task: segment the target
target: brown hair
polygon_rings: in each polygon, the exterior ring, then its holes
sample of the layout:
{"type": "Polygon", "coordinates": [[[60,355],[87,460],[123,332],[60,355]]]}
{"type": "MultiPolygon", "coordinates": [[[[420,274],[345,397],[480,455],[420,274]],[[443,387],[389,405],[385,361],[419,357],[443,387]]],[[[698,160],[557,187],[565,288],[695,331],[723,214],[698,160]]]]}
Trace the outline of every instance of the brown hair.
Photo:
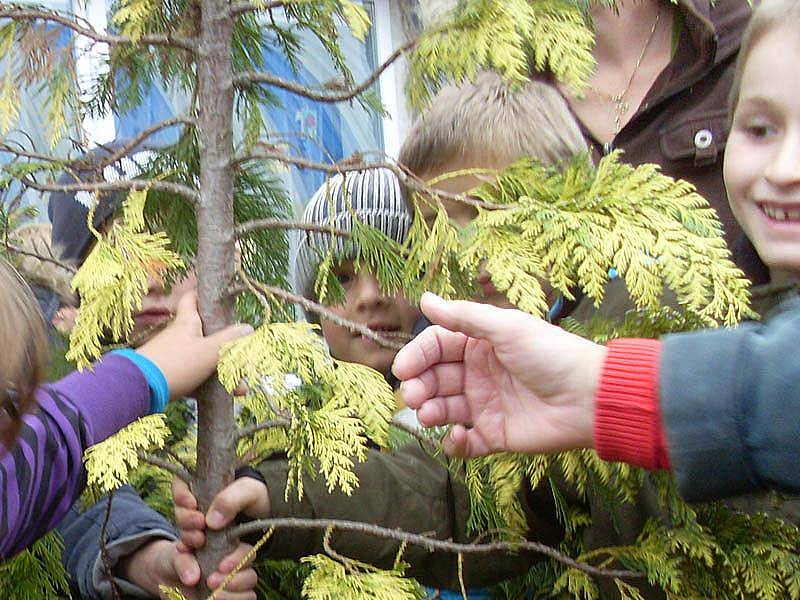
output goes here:
{"type": "Polygon", "coordinates": [[[738,104],[741,88],[741,79],[746,62],[753,48],[769,32],[784,26],[794,26],[800,36],[800,0],[765,0],[755,9],[747,28],[743,35],[738,56],[732,85],[728,99],[728,108],[729,114],[731,118],[738,104]]]}
{"type": "Polygon", "coordinates": [[[399,162],[416,175],[439,173],[450,161],[467,159],[475,161],[476,166],[487,165],[508,164],[524,156],[530,156],[548,166],[557,164],[587,150],[587,146],[576,121],[563,97],[551,83],[538,79],[529,80],[517,90],[512,89],[497,73],[485,71],[478,74],[474,81],[445,87],[433,99],[430,106],[415,122],[400,151],[399,162]]]}
{"type": "Polygon", "coordinates": [[[3,349],[3,356],[0,362],[0,442],[7,447],[12,445],[22,425],[22,416],[33,403],[35,390],[44,375],[47,357],[47,341],[43,319],[37,302],[28,286],[14,268],[4,260],[0,258],[0,288],[2,292],[0,299],[0,343],[3,349]]]}

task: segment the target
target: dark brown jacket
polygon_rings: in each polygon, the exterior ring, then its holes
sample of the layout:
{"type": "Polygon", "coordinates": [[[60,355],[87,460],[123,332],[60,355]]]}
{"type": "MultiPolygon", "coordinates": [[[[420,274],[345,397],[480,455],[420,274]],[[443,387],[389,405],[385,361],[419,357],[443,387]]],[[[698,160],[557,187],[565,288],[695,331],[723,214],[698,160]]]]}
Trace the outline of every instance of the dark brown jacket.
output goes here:
{"type": "MultiPolygon", "coordinates": [[[[584,134],[593,149],[595,160],[613,148],[625,150],[624,160],[631,164],[654,163],[660,165],[664,174],[691,182],[717,211],[731,245],[739,238],[740,230],[730,211],[724,188],[722,169],[723,153],[729,130],[727,102],[741,37],[752,11],[745,0],[679,0],[678,4],[681,32],[680,40],[672,60],[653,85],[633,118],[606,149],[584,128],[584,134]]],[[[734,260],[749,274],[748,261],[734,249],[734,260]]]]}

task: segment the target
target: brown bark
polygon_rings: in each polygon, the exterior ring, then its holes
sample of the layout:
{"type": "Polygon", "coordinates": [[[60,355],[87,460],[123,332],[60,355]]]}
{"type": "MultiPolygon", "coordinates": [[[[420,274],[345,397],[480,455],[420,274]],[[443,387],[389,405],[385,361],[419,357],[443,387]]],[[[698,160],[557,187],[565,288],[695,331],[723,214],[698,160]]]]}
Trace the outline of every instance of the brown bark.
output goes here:
{"type": "MultiPolygon", "coordinates": [[[[198,242],[197,263],[200,311],[206,335],[218,331],[233,321],[233,303],[230,295],[221,293],[231,287],[235,274],[235,265],[232,162],[233,148],[233,91],[231,53],[233,22],[224,0],[200,0],[201,22],[197,62],[200,141],[200,199],[197,206],[198,242]]],[[[232,399],[215,377],[202,386],[198,398],[198,430],[197,463],[193,487],[202,511],[206,511],[215,495],[233,479],[235,460],[235,425],[232,399]]],[[[229,541],[225,534],[208,531],[206,547],[200,552],[198,558],[203,575],[200,592],[201,598],[206,595],[204,579],[215,571],[222,557],[233,549],[235,541],[229,541]]]]}

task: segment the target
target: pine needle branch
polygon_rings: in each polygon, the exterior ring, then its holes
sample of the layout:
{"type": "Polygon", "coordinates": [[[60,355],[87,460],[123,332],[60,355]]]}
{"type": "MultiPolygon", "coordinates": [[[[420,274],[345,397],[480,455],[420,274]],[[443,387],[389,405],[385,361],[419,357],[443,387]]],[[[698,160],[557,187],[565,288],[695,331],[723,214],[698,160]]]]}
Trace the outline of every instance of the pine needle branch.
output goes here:
{"type": "Polygon", "coordinates": [[[255,520],[228,530],[227,534],[229,539],[236,540],[248,534],[273,528],[320,529],[337,529],[343,531],[363,533],[386,539],[391,539],[420,546],[430,551],[443,551],[462,554],[485,554],[495,552],[509,552],[530,551],[545,555],[567,566],[595,576],[642,579],[645,575],[634,571],[600,568],[577,561],[565,554],[545,544],[529,541],[475,543],[459,543],[440,540],[396,529],[391,529],[368,523],[347,520],[327,519],[308,519],[287,517],[255,520]]]}
{"type": "Polygon", "coordinates": [[[87,182],[68,184],[41,183],[25,176],[21,181],[26,186],[39,191],[50,192],[66,192],[85,191],[92,192],[148,189],[182,196],[193,204],[198,204],[201,195],[195,190],[187,186],[173,182],[146,180],[122,180],[110,182],[87,182]]]}
{"type": "Polygon", "coordinates": [[[234,436],[236,440],[247,438],[259,431],[274,428],[288,428],[292,425],[290,419],[280,418],[278,419],[273,419],[250,425],[240,428],[235,432],[234,436]]]}
{"type": "Polygon", "coordinates": [[[240,72],[234,79],[234,85],[241,87],[256,83],[268,85],[282,89],[311,100],[327,103],[337,103],[353,99],[361,94],[374,84],[387,68],[393,64],[397,59],[416,45],[417,40],[413,40],[400,47],[394,52],[360,84],[340,92],[334,92],[313,88],[279,77],[267,73],[250,71],[240,72]]]}
{"type": "Polygon", "coordinates": [[[135,41],[131,36],[102,34],[90,26],[83,26],[71,17],[57,12],[38,9],[6,8],[0,10],[0,18],[5,18],[15,20],[45,21],[55,23],[97,42],[106,43],[110,45],[137,44],[174,47],[183,49],[192,52],[196,51],[196,44],[194,40],[168,34],[145,34],[135,41]]]}
{"type": "Polygon", "coordinates": [[[269,229],[286,230],[294,230],[318,232],[346,238],[352,237],[349,231],[338,229],[333,229],[325,225],[299,222],[294,222],[276,219],[259,219],[246,222],[239,225],[236,229],[236,234],[238,238],[254,231],[269,229]]]}

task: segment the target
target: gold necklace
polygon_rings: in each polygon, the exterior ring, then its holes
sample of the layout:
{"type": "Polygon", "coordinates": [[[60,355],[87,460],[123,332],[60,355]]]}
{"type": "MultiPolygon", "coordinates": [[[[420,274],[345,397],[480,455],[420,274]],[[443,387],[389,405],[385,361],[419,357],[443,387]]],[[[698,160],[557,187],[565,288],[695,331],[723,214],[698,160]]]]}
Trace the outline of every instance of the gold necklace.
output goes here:
{"type": "Polygon", "coordinates": [[[625,99],[629,92],[636,75],[651,43],[654,37],[661,15],[661,5],[659,4],[658,10],[656,16],[645,43],[631,73],[626,85],[618,94],[614,95],[609,94],[592,86],[589,88],[597,95],[603,97],[614,103],[615,113],[615,123],[614,138],[618,135],[622,127],[622,119],[627,113],[630,108],[629,104],[625,99]]]}

